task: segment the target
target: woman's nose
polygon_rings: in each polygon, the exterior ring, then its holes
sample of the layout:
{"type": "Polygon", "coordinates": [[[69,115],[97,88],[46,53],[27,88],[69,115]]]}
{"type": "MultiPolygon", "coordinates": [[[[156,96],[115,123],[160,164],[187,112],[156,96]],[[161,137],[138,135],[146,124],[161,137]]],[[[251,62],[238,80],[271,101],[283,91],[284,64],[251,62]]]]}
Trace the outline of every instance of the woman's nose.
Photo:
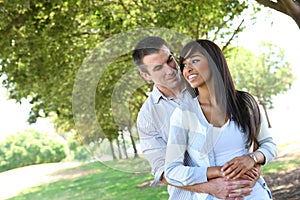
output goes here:
{"type": "Polygon", "coordinates": [[[187,62],[184,68],[185,69],[189,72],[192,71],[193,68],[191,63],[189,62],[187,62]]]}

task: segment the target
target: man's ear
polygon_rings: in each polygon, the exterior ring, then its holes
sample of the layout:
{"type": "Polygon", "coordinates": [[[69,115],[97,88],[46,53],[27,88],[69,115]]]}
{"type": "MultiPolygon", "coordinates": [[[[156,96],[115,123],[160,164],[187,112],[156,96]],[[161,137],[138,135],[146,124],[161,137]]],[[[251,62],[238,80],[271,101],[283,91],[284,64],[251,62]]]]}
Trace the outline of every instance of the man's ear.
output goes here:
{"type": "Polygon", "coordinates": [[[151,78],[149,74],[145,72],[140,72],[140,75],[147,81],[151,81],[151,78]]]}

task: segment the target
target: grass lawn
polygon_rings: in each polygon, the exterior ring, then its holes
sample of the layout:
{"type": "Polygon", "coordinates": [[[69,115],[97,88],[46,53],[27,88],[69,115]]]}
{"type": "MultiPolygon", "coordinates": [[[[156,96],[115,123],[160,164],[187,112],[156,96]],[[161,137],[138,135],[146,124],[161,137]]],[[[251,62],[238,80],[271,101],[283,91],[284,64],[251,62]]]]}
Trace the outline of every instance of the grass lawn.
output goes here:
{"type": "MultiPolygon", "coordinates": [[[[141,188],[140,186],[144,183],[151,181],[153,177],[150,173],[150,169],[148,164],[144,159],[140,158],[138,159],[131,159],[120,161],[102,163],[98,162],[83,163],[78,167],[58,171],[50,176],[60,176],[56,181],[44,184],[24,190],[17,196],[10,198],[10,200],[76,200],[129,200],[155,200],[168,199],[168,195],[166,186],[156,187],[147,187],[141,188]]],[[[263,167],[263,174],[274,173],[288,169],[300,167],[300,160],[298,156],[294,157],[284,157],[276,160],[263,167]]]]}
{"type": "Polygon", "coordinates": [[[113,165],[111,161],[105,165],[100,162],[84,163],[79,167],[73,168],[58,172],[61,176],[80,172],[81,176],[74,178],[64,178],[58,181],[34,187],[24,191],[17,196],[10,198],[10,200],[66,200],[70,199],[75,200],[113,200],[142,199],[146,200],[163,199],[167,199],[168,197],[166,186],[160,187],[156,187],[138,188],[144,183],[152,180],[152,176],[149,172],[137,173],[130,173],[118,170],[120,167],[125,169],[126,167],[134,165],[136,169],[134,171],[142,171],[150,168],[143,159],[139,159],[135,160],[128,160],[120,162],[115,162],[114,168],[108,167],[113,165]]]}

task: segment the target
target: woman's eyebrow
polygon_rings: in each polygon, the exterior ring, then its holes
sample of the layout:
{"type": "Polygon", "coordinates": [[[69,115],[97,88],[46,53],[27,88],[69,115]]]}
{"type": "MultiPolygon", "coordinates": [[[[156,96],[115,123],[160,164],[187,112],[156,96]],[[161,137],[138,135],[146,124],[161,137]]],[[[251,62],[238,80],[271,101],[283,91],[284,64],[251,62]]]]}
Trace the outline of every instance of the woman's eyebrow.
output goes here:
{"type": "Polygon", "coordinates": [[[197,57],[197,56],[201,57],[204,56],[200,53],[198,54],[194,54],[189,57],[190,58],[197,57]]]}
{"type": "Polygon", "coordinates": [[[183,59],[183,61],[187,61],[185,60],[189,59],[199,56],[197,57],[202,57],[204,55],[200,54],[194,54],[188,57],[183,59]]]}

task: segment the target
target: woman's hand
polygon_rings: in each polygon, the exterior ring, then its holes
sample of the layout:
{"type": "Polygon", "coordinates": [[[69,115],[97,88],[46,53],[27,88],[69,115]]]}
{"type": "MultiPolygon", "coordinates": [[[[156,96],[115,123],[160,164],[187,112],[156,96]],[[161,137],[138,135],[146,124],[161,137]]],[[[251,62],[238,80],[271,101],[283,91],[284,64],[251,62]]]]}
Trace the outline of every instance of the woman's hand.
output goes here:
{"type": "Polygon", "coordinates": [[[247,175],[250,178],[254,178],[256,173],[255,171],[248,171],[251,169],[255,166],[256,163],[255,162],[249,155],[245,155],[245,156],[236,157],[229,161],[230,162],[225,163],[221,169],[222,172],[224,177],[225,177],[228,179],[233,179],[233,180],[241,178],[243,175],[247,175]]]}
{"type": "Polygon", "coordinates": [[[248,171],[243,175],[242,174],[241,179],[250,180],[251,182],[251,187],[253,187],[259,178],[261,174],[261,166],[260,164],[256,164],[255,166],[248,171]]]}

